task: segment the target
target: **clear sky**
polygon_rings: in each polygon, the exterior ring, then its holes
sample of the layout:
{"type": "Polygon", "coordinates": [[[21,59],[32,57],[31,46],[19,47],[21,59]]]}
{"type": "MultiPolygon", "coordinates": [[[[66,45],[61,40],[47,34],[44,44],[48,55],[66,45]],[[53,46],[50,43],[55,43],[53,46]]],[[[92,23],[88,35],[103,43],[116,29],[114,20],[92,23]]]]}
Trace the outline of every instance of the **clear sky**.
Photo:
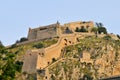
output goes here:
{"type": "Polygon", "coordinates": [[[109,33],[111,33],[120,34],[120,30],[119,26],[120,20],[120,0],[0,0],[0,39],[4,45],[9,45],[15,43],[16,41],[22,37],[27,37],[28,29],[29,27],[34,28],[36,27],[50,24],[58,22],[56,21],[58,20],[61,24],[73,21],[89,21],[91,20],[95,22],[102,22],[106,28],[107,28],[109,33]]]}

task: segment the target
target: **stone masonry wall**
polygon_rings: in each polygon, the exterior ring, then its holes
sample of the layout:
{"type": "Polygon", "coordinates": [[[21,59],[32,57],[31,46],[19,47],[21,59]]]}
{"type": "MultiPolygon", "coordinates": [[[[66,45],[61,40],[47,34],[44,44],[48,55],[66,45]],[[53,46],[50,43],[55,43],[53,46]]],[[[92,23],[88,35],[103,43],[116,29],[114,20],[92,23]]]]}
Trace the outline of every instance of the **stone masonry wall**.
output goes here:
{"type": "Polygon", "coordinates": [[[82,36],[85,37],[84,35],[88,35],[86,34],[91,35],[88,33],[75,34],[77,33],[73,34],[65,34],[61,35],[61,36],[56,44],[50,46],[50,47],[34,50],[33,50],[26,52],[26,53],[23,66],[22,71],[22,72],[26,72],[25,71],[30,73],[34,73],[37,71],[35,70],[43,69],[48,66],[48,65],[52,63],[52,59],[55,58],[55,59],[59,59],[61,54],[61,51],[64,47],[78,43],[77,42],[77,38],[81,38],[80,37],[82,38],[82,36]]]}
{"type": "Polygon", "coordinates": [[[53,37],[57,36],[56,32],[56,28],[47,28],[49,29],[42,30],[38,30],[37,33],[36,39],[37,37],[37,39],[41,39],[53,37]]]}
{"type": "Polygon", "coordinates": [[[38,54],[35,52],[28,51],[28,53],[27,51],[24,57],[24,64],[22,68],[22,72],[33,73],[37,72],[36,71],[36,69],[37,63],[36,63],[38,58],[38,54]]]}
{"type": "Polygon", "coordinates": [[[64,24],[65,27],[68,27],[74,32],[77,26],[79,28],[83,27],[87,29],[89,33],[92,27],[93,28],[94,27],[94,23],[92,21],[86,22],[81,22],[83,21],[79,22],[73,22],[64,24]]]}
{"type": "Polygon", "coordinates": [[[62,35],[62,28],[64,28],[64,31],[67,27],[73,32],[75,32],[76,27],[80,28],[83,27],[87,29],[89,33],[90,31],[94,26],[94,23],[91,21],[85,22],[79,21],[81,22],[73,22],[67,23],[63,25],[58,24],[60,23],[52,24],[47,26],[43,26],[38,28],[31,29],[30,27],[28,34],[28,40],[39,39],[41,39],[53,37],[60,36],[61,33],[62,35]]]}
{"type": "Polygon", "coordinates": [[[31,41],[29,40],[39,39],[43,39],[52,37],[57,36],[57,31],[58,27],[57,29],[58,25],[59,24],[52,24],[50,25],[41,27],[32,29],[30,27],[28,34],[28,40],[31,41]]]}
{"type": "Polygon", "coordinates": [[[71,45],[71,44],[76,42],[76,38],[74,34],[65,35],[61,37],[60,38],[57,43],[49,47],[45,48],[45,52],[43,57],[39,57],[38,62],[37,63],[39,64],[37,65],[37,69],[42,69],[44,68],[47,66],[52,62],[52,60],[54,58],[54,59],[58,59],[60,57],[61,54],[61,51],[65,46],[71,45]],[[65,40],[65,39],[67,39],[65,40]],[[66,41],[66,40],[68,40],[66,41]],[[43,61],[45,61],[43,62],[43,61]],[[71,43],[70,42],[71,42],[71,43]]]}

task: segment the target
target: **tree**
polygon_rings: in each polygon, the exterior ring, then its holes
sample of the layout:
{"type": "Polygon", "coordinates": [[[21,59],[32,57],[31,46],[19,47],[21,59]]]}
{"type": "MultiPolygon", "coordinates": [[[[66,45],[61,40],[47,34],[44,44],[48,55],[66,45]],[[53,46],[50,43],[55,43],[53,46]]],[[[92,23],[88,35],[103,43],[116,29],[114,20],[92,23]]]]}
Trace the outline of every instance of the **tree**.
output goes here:
{"type": "Polygon", "coordinates": [[[15,62],[14,58],[15,60],[14,56],[15,58],[15,54],[11,53],[6,51],[6,49],[4,49],[4,52],[8,52],[6,54],[6,60],[4,61],[3,59],[3,62],[5,62],[5,64],[1,64],[0,62],[1,67],[0,65],[0,70],[2,71],[0,75],[0,80],[13,80],[15,77],[16,70],[14,60],[15,62]]]}
{"type": "Polygon", "coordinates": [[[0,40],[0,46],[3,46],[2,42],[0,40]]]}
{"type": "Polygon", "coordinates": [[[99,23],[99,25],[100,27],[104,27],[103,23],[99,23]]]}
{"type": "Polygon", "coordinates": [[[75,32],[79,32],[79,28],[77,26],[75,32]]]}
{"type": "Polygon", "coordinates": [[[16,43],[19,43],[21,41],[17,40],[16,43]]]}
{"type": "Polygon", "coordinates": [[[96,23],[96,26],[99,27],[104,27],[103,23],[96,23]]]}
{"type": "Polygon", "coordinates": [[[120,35],[117,34],[117,36],[120,40],[120,35]]]}
{"type": "Polygon", "coordinates": [[[84,27],[83,25],[79,31],[80,32],[88,32],[84,27]]]}
{"type": "Polygon", "coordinates": [[[66,33],[72,33],[72,32],[67,26],[65,32],[66,33]]]}
{"type": "Polygon", "coordinates": [[[83,78],[83,80],[94,80],[92,79],[94,78],[89,75],[84,75],[83,78]]]}
{"type": "Polygon", "coordinates": [[[37,48],[37,49],[45,47],[43,43],[39,43],[32,46],[36,48],[37,48]]]}
{"type": "Polygon", "coordinates": [[[16,48],[17,46],[17,44],[12,44],[10,48],[16,48]]]}
{"type": "Polygon", "coordinates": [[[96,22],[96,27],[100,27],[98,22],[97,24],[96,22]]]}
{"type": "Polygon", "coordinates": [[[102,33],[107,34],[107,30],[104,26],[103,23],[96,23],[96,25],[98,28],[98,33],[101,34],[102,33]]]}
{"type": "Polygon", "coordinates": [[[93,31],[96,35],[97,38],[98,34],[98,28],[97,27],[93,27],[91,30],[92,33],[93,31]]]}
{"type": "Polygon", "coordinates": [[[107,34],[107,31],[105,27],[98,27],[98,33],[101,34],[102,33],[107,34]]]}
{"type": "Polygon", "coordinates": [[[23,42],[29,40],[25,37],[22,37],[19,42],[23,42]]]}
{"type": "Polygon", "coordinates": [[[108,40],[112,39],[111,36],[107,35],[103,37],[103,39],[108,40]]]}
{"type": "Polygon", "coordinates": [[[98,31],[98,28],[97,27],[93,27],[91,30],[92,33],[93,31],[96,35],[98,31]]]}
{"type": "Polygon", "coordinates": [[[15,44],[26,41],[27,41],[29,40],[25,37],[23,37],[21,38],[19,39],[21,40],[17,40],[15,44]]]}
{"type": "Polygon", "coordinates": [[[75,32],[88,32],[84,27],[83,25],[80,30],[77,26],[75,32]]]}
{"type": "Polygon", "coordinates": [[[18,61],[16,61],[15,64],[16,70],[19,72],[21,72],[22,67],[23,63],[24,62],[18,61]]]}
{"type": "Polygon", "coordinates": [[[7,77],[5,78],[10,77],[11,79],[15,77],[15,66],[13,60],[9,59],[8,60],[6,64],[3,68],[2,71],[3,69],[3,74],[2,72],[3,78],[7,77]]]}
{"type": "Polygon", "coordinates": [[[0,48],[0,54],[1,52],[0,56],[0,61],[1,59],[0,64],[0,80],[14,80],[15,78],[15,76],[16,72],[20,72],[22,67],[22,65],[23,63],[19,61],[16,61],[15,63],[15,56],[17,56],[13,53],[7,51],[6,48],[4,48],[3,47],[2,52],[0,48]],[[7,53],[3,55],[7,55],[5,56],[6,60],[5,61],[1,55],[5,52],[7,53]],[[4,64],[3,65],[3,63],[4,63],[4,64]]]}

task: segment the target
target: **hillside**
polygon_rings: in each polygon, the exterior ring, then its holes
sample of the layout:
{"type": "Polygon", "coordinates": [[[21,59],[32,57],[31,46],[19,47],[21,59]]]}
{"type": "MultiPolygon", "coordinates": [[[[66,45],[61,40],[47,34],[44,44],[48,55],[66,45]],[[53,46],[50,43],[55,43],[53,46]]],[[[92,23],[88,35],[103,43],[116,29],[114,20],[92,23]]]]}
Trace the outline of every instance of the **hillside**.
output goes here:
{"type": "Polygon", "coordinates": [[[105,80],[102,78],[107,78],[116,76],[120,76],[120,67],[119,69],[120,63],[120,36],[118,35],[110,34],[108,33],[106,28],[101,24],[103,23],[96,23],[97,25],[96,27],[92,21],[84,22],[79,21],[81,22],[73,22],[62,25],[58,22],[57,23],[32,29],[30,27],[29,29],[27,38],[24,38],[24,37],[19,40],[14,44],[8,47],[4,47],[0,41],[0,80],[100,80],[105,80]]]}
{"type": "Polygon", "coordinates": [[[98,80],[99,78],[112,77],[110,76],[120,75],[120,67],[119,69],[120,63],[120,40],[115,40],[109,37],[110,36],[106,36],[102,38],[90,37],[89,37],[82,39],[78,40],[80,41],[80,43],[75,45],[69,46],[65,48],[64,49],[63,55],[61,60],[55,62],[55,64],[45,69],[49,71],[46,72],[47,76],[48,74],[50,75],[46,77],[49,78],[51,78],[53,80],[82,80],[86,77],[90,79],[87,80],[98,80]]]}
{"type": "Polygon", "coordinates": [[[52,45],[56,43],[58,39],[56,38],[52,39],[48,39],[40,41],[34,42],[29,43],[20,45],[14,44],[9,47],[0,46],[0,80],[11,80],[16,79],[14,80],[19,80],[18,76],[19,78],[20,76],[20,80],[21,80],[22,75],[22,71],[21,73],[24,58],[24,54],[25,54],[27,50],[34,49],[38,49],[47,47],[52,45]]]}
{"type": "Polygon", "coordinates": [[[23,57],[27,50],[36,49],[45,48],[50,46],[58,42],[56,41],[59,39],[55,38],[53,39],[48,39],[40,41],[28,43],[26,44],[22,44],[20,45],[14,44],[10,47],[7,49],[7,50],[16,54],[18,54],[18,57],[20,57],[16,59],[23,59],[23,57]]]}
{"type": "MultiPolygon", "coordinates": [[[[4,79],[8,80],[12,79],[12,77],[16,79],[14,80],[29,80],[29,79],[33,80],[37,79],[38,80],[50,79],[55,80],[80,80],[78,79],[82,80],[85,78],[89,79],[90,80],[97,80],[100,78],[104,78],[112,76],[115,76],[120,74],[120,67],[119,69],[120,63],[120,40],[116,40],[109,35],[105,35],[101,37],[101,35],[100,34],[97,38],[94,34],[93,36],[85,33],[84,35],[78,37],[77,39],[77,43],[75,44],[69,45],[63,48],[61,53],[61,57],[57,59],[53,59],[52,62],[48,66],[41,70],[37,72],[37,77],[36,74],[22,73],[21,71],[24,58],[25,51],[31,49],[38,50],[36,49],[46,48],[56,43],[59,44],[57,43],[58,39],[58,38],[51,39],[47,39],[42,41],[35,42],[21,45],[13,45],[9,48],[1,48],[0,53],[2,53],[0,59],[1,69],[2,71],[0,72],[1,76],[0,75],[1,80],[4,79]],[[10,75],[2,72],[4,69],[5,71],[6,72],[7,68],[7,67],[3,69],[3,67],[5,67],[5,65],[8,65],[8,67],[11,63],[11,67],[8,68],[10,68],[8,71],[14,70],[14,75],[10,75]],[[7,63],[9,62],[10,64],[7,63]]],[[[68,37],[66,36],[65,36],[66,38],[68,37]]]]}

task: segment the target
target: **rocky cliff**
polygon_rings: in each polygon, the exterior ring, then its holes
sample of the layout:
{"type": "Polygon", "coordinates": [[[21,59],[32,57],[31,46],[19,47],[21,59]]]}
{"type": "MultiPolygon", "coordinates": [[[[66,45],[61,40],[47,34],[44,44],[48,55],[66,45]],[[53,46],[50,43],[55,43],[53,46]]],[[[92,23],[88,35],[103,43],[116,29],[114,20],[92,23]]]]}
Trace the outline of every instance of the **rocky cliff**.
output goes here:
{"type": "MultiPolygon", "coordinates": [[[[58,61],[53,61],[53,64],[46,68],[45,67],[45,72],[44,76],[38,78],[38,79],[59,80],[82,80],[86,78],[88,79],[86,80],[97,80],[101,78],[104,78],[114,76],[119,76],[120,74],[120,67],[119,69],[120,63],[120,40],[115,40],[109,36],[107,35],[101,38],[92,36],[88,36],[83,39],[78,39],[79,44],[72,45],[64,48],[62,54],[61,52],[62,56],[61,59],[57,60],[58,61]]],[[[37,76],[41,76],[40,74],[37,76]]]]}

